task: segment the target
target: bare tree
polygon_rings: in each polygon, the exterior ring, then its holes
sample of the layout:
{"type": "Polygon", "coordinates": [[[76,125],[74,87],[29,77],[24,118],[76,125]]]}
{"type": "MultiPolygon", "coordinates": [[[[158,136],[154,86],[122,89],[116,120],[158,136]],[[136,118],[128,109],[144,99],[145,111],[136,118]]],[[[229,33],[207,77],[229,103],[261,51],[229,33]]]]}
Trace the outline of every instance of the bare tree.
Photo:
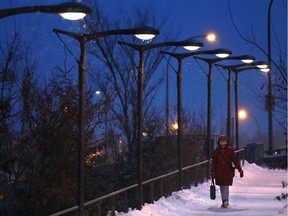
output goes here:
{"type": "MultiPolygon", "coordinates": [[[[121,134],[128,147],[129,158],[132,159],[136,153],[136,139],[137,117],[137,89],[138,53],[134,50],[117,45],[117,40],[129,41],[131,43],[138,44],[142,43],[131,37],[118,36],[116,37],[112,36],[95,40],[89,48],[89,52],[93,57],[97,59],[97,65],[88,66],[91,77],[96,84],[105,93],[105,97],[113,98],[113,105],[110,107],[109,116],[113,116],[113,121],[115,133],[121,134]]],[[[113,20],[107,16],[95,5],[94,10],[95,12],[90,19],[86,19],[85,26],[85,30],[92,33],[102,31],[109,29],[117,29],[148,25],[151,23],[160,30],[167,20],[165,19],[156,22],[154,16],[149,8],[143,9],[136,8],[132,14],[122,14],[121,19],[113,20]]],[[[163,81],[163,74],[156,74],[158,66],[162,59],[162,56],[158,54],[159,50],[155,49],[146,53],[145,57],[144,106],[144,125],[148,125],[147,120],[148,114],[153,106],[153,101],[158,90],[163,81]]],[[[171,35],[168,36],[159,40],[167,40],[171,35]]],[[[148,129],[144,127],[144,131],[148,129]]]]}
{"type": "MultiPolygon", "coordinates": [[[[1,165],[0,172],[0,180],[2,193],[4,194],[4,200],[8,206],[12,204],[11,200],[15,200],[15,197],[18,198],[19,189],[22,188],[26,193],[27,186],[25,181],[25,177],[29,171],[32,160],[35,156],[35,152],[31,140],[28,124],[23,115],[27,102],[30,98],[23,97],[23,93],[29,87],[25,80],[31,79],[31,75],[35,70],[36,61],[31,61],[29,54],[31,50],[29,46],[21,38],[18,31],[11,40],[3,43],[0,47],[1,52],[0,69],[0,85],[1,89],[0,100],[0,162],[1,165]]],[[[29,84],[33,85],[32,78],[29,84]]],[[[21,201],[17,205],[21,206],[21,201]]],[[[7,209],[9,212],[9,207],[7,209]]]]}

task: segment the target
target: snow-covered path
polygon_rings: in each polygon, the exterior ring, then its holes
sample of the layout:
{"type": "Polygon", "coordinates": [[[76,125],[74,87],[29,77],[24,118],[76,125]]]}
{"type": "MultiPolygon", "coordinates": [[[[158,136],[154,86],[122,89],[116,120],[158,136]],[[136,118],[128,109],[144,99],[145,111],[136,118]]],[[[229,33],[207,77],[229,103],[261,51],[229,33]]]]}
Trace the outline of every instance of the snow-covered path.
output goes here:
{"type": "Polygon", "coordinates": [[[219,188],[217,185],[216,200],[210,200],[209,194],[210,182],[206,182],[198,186],[176,192],[166,198],[162,197],[153,204],[145,204],[141,211],[137,210],[131,210],[127,213],[118,213],[119,216],[190,216],[229,215],[262,216],[287,215],[287,201],[280,201],[273,199],[282,193],[287,193],[287,188],[282,187],[282,181],[287,181],[287,171],[279,170],[270,170],[246,162],[243,168],[244,172],[244,178],[240,178],[236,170],[233,186],[230,189],[230,208],[226,209],[220,208],[221,202],[222,204],[219,188]]]}

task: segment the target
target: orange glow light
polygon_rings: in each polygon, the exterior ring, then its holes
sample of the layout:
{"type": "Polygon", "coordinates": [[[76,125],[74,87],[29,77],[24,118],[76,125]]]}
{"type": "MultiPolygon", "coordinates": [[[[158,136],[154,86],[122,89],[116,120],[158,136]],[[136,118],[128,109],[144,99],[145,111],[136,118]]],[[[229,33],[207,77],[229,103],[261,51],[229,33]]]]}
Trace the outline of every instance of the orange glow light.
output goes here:
{"type": "Polygon", "coordinates": [[[206,39],[210,42],[215,42],[216,40],[216,35],[213,33],[208,33],[206,37],[206,39]]]}
{"type": "Polygon", "coordinates": [[[174,122],[172,126],[172,127],[174,130],[178,130],[178,123],[176,122],[174,122]]]}
{"type": "Polygon", "coordinates": [[[241,119],[245,119],[247,116],[247,112],[244,110],[240,110],[238,113],[238,117],[241,119]]]}

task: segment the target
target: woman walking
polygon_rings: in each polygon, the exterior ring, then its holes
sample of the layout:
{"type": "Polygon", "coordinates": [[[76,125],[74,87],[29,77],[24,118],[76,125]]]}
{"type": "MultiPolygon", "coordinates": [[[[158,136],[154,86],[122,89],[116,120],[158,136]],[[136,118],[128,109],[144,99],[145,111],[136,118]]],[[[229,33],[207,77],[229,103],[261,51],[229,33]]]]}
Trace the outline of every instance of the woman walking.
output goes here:
{"type": "Polygon", "coordinates": [[[232,147],[229,146],[229,141],[227,136],[225,135],[221,135],[218,139],[218,145],[217,149],[214,150],[212,158],[211,167],[211,178],[216,180],[216,185],[220,186],[220,189],[222,201],[222,208],[227,208],[229,205],[229,186],[232,186],[233,182],[234,172],[234,168],[232,167],[232,163],[233,163],[235,167],[236,167],[240,174],[241,179],[244,175],[243,171],[237,158],[235,152],[232,147]]]}

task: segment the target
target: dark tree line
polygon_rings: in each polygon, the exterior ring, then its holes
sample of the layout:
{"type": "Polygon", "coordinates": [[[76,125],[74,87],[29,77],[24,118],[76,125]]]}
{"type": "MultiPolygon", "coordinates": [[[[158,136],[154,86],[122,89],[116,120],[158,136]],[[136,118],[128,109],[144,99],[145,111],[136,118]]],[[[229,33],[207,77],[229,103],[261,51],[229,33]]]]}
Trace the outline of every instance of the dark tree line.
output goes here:
{"type": "MultiPolygon", "coordinates": [[[[1,45],[1,93],[0,104],[1,108],[0,123],[0,162],[1,166],[0,175],[1,188],[0,193],[5,204],[0,211],[22,211],[30,215],[45,215],[63,207],[68,207],[75,204],[75,197],[77,186],[77,170],[78,112],[78,84],[73,77],[74,68],[60,67],[55,67],[56,75],[52,77],[45,86],[41,86],[35,75],[37,71],[37,62],[32,60],[31,50],[17,32],[11,41],[1,45]]],[[[104,112],[104,107],[99,102],[95,103],[87,103],[87,113],[89,125],[95,125],[87,128],[87,140],[95,141],[94,130],[99,121],[98,116],[100,112],[104,112]]],[[[93,96],[88,89],[88,99],[93,96]]]]}

